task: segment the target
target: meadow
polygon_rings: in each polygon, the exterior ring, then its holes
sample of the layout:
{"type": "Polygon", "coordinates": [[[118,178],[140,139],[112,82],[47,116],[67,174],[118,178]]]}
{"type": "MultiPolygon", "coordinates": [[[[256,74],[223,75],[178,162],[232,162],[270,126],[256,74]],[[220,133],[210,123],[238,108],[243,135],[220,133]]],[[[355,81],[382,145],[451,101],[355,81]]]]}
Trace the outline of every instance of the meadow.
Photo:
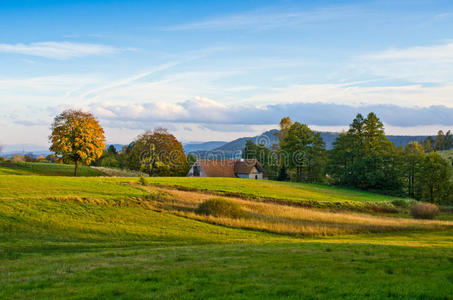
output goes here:
{"type": "MultiPolygon", "coordinates": [[[[410,200],[396,197],[337,187],[325,185],[257,180],[240,180],[232,178],[197,178],[179,177],[175,178],[167,177],[152,177],[144,179],[146,183],[157,186],[174,188],[184,190],[193,191],[206,192],[218,195],[238,197],[258,201],[271,202],[309,207],[330,208],[340,208],[362,210],[371,210],[376,207],[385,209],[393,200],[404,201],[410,200]]],[[[131,180],[117,179],[112,178],[111,180],[121,182],[132,182],[131,180]]]]}
{"type": "Polygon", "coordinates": [[[357,212],[345,210],[300,207],[264,200],[272,198],[290,201],[307,201],[313,197],[318,201],[386,202],[392,199],[385,196],[325,186],[290,184],[248,180],[209,179],[205,182],[189,178],[145,178],[145,185],[139,183],[139,178],[41,176],[36,175],[0,175],[0,299],[144,299],[191,299],[210,298],[233,299],[253,298],[322,299],[450,299],[453,292],[453,222],[438,220],[416,220],[407,216],[357,212]],[[193,212],[200,202],[218,195],[239,204],[246,214],[241,220],[198,215],[193,212]]]}
{"type": "MultiPolygon", "coordinates": [[[[0,175],[27,175],[60,176],[74,176],[74,166],[70,165],[53,163],[29,162],[18,162],[0,161],[0,175]]],[[[106,174],[96,169],[86,166],[79,166],[79,176],[102,176],[106,174]]]]}

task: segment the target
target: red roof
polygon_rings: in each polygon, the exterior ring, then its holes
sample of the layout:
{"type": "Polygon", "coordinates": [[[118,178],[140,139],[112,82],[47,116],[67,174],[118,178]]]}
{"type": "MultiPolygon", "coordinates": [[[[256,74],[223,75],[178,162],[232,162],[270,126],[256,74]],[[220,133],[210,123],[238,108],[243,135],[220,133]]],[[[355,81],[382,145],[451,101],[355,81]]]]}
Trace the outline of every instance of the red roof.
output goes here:
{"type": "Polygon", "coordinates": [[[259,172],[263,172],[263,168],[256,159],[247,159],[235,160],[231,159],[229,160],[199,160],[196,162],[201,168],[208,177],[238,177],[237,174],[250,174],[255,166],[259,172]]]}

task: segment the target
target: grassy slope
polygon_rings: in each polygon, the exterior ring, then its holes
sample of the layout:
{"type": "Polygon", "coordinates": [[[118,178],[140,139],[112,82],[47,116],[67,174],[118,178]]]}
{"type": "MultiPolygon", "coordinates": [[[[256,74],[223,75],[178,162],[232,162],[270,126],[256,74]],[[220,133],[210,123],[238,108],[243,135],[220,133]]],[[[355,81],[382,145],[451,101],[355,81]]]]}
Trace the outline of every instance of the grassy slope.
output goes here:
{"type": "Polygon", "coordinates": [[[132,197],[139,197],[144,195],[143,191],[125,185],[110,183],[105,181],[101,178],[85,178],[41,176],[14,176],[0,175],[0,198],[38,198],[61,197],[86,197],[101,200],[117,200],[126,199],[132,197]]]}
{"type": "MultiPolygon", "coordinates": [[[[355,201],[364,202],[368,201],[372,202],[387,201],[391,201],[398,198],[388,196],[331,186],[311,184],[278,182],[274,181],[226,178],[208,178],[170,177],[154,177],[150,178],[146,178],[146,182],[153,184],[159,184],[212,191],[241,194],[259,197],[289,200],[296,202],[311,201],[329,202],[330,201],[355,201]]],[[[111,179],[114,180],[122,180],[120,179],[111,179]]]]}
{"type": "MultiPolygon", "coordinates": [[[[121,202],[140,197],[145,191],[117,183],[132,179],[104,178],[75,178],[32,176],[0,176],[0,287],[0,298],[59,298],[63,294],[67,298],[204,298],[212,297],[233,298],[285,298],[369,298],[373,299],[404,298],[448,299],[453,293],[452,231],[343,236],[305,239],[213,225],[137,207],[124,207],[121,202]]],[[[239,180],[226,183],[229,188],[245,181],[239,180]]],[[[299,189],[289,184],[290,189],[299,189]]]]}
{"type": "Polygon", "coordinates": [[[59,298],[63,294],[67,298],[204,298],[211,297],[234,298],[254,297],[331,298],[412,298],[447,299],[453,292],[453,262],[451,258],[453,243],[453,232],[412,233],[408,235],[366,235],[316,239],[301,239],[211,225],[163,213],[131,207],[113,207],[67,201],[35,200],[0,200],[0,298],[59,298]],[[394,244],[411,246],[391,246],[394,244]]]}
{"type": "MultiPolygon", "coordinates": [[[[57,164],[53,163],[49,163],[15,162],[0,162],[0,175],[30,175],[65,176],[73,176],[74,172],[74,165],[57,164]]],[[[87,166],[79,166],[79,176],[104,176],[105,174],[98,170],[91,168],[87,166]]]]}
{"type": "MultiPolygon", "coordinates": [[[[395,198],[382,195],[334,187],[306,184],[286,183],[241,179],[219,178],[209,178],[163,177],[161,178],[146,178],[147,183],[160,184],[206,190],[216,192],[227,192],[259,197],[272,198],[297,202],[308,201],[331,202],[354,201],[362,202],[369,201],[389,201],[395,198]]],[[[128,184],[138,182],[138,178],[80,178],[40,176],[14,176],[0,175],[0,197],[35,197],[58,196],[73,196],[88,197],[92,196],[97,198],[114,197],[118,198],[143,196],[145,192],[130,188],[128,184]]]]}

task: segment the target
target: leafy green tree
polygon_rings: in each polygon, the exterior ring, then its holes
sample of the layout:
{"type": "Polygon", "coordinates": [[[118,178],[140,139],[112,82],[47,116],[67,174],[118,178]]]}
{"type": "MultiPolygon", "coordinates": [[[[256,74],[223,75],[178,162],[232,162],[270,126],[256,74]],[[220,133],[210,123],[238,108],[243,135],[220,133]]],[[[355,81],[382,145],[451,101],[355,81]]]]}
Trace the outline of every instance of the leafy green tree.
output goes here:
{"type": "Polygon", "coordinates": [[[263,167],[265,175],[270,179],[278,179],[278,155],[273,151],[267,148],[265,145],[261,144],[257,145],[252,140],[248,140],[242,153],[242,157],[246,159],[257,159],[263,167]]]}
{"type": "Polygon", "coordinates": [[[440,156],[437,152],[432,152],[426,156],[423,163],[422,175],[422,186],[423,200],[432,203],[441,204],[448,201],[451,184],[450,179],[451,178],[450,167],[447,161],[440,156]]]}
{"type": "Polygon", "coordinates": [[[295,169],[297,181],[316,182],[320,181],[324,178],[325,164],[326,159],[324,142],[319,134],[314,133],[307,125],[295,122],[289,129],[287,134],[281,144],[281,149],[287,158],[287,167],[295,169]]]}
{"type": "Polygon", "coordinates": [[[446,137],[443,131],[441,130],[439,130],[434,140],[435,142],[434,150],[439,151],[446,150],[447,148],[447,142],[446,137]]]}
{"type": "Polygon", "coordinates": [[[433,151],[434,139],[432,137],[428,137],[423,143],[423,146],[425,153],[429,153],[433,151]]]}
{"type": "Polygon", "coordinates": [[[113,155],[117,155],[118,153],[114,145],[110,145],[107,150],[107,152],[113,155]]]}
{"type": "Polygon", "coordinates": [[[405,146],[405,150],[404,171],[406,177],[407,183],[407,195],[412,198],[419,199],[421,198],[421,182],[423,174],[422,170],[424,163],[425,156],[423,147],[419,143],[415,142],[412,142],[405,146]]]}
{"type": "Polygon", "coordinates": [[[453,136],[450,130],[449,129],[445,135],[445,137],[446,149],[449,150],[453,148],[453,136]]]}
{"type": "Polygon", "coordinates": [[[366,119],[359,113],[351,124],[349,129],[346,133],[342,133],[334,143],[334,148],[329,153],[330,158],[328,167],[329,175],[333,178],[334,182],[344,185],[369,190],[380,190],[389,193],[401,193],[402,186],[400,181],[399,170],[402,149],[398,149],[386,138],[383,124],[374,113],[369,113],[366,119]]]}

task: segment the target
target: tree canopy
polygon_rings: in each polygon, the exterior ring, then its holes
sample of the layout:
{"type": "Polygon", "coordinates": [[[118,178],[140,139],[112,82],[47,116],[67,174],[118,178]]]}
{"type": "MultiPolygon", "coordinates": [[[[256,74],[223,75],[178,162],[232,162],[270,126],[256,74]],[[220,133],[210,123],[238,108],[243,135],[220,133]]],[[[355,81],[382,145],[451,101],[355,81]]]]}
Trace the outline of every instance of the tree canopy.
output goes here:
{"type": "Polygon", "coordinates": [[[49,138],[51,144],[50,149],[63,160],[74,162],[75,166],[74,175],[78,176],[78,166],[80,162],[89,164],[99,158],[102,154],[105,148],[105,140],[104,131],[95,117],[90,113],[79,110],[65,110],[55,118],[51,127],[52,132],[49,138]]]}
{"type": "Polygon", "coordinates": [[[188,166],[185,154],[181,143],[176,139],[174,135],[170,134],[167,129],[162,128],[158,128],[153,131],[149,130],[138,136],[134,142],[128,147],[128,164],[131,169],[139,170],[147,173],[151,176],[176,176],[185,175],[188,166]]]}

